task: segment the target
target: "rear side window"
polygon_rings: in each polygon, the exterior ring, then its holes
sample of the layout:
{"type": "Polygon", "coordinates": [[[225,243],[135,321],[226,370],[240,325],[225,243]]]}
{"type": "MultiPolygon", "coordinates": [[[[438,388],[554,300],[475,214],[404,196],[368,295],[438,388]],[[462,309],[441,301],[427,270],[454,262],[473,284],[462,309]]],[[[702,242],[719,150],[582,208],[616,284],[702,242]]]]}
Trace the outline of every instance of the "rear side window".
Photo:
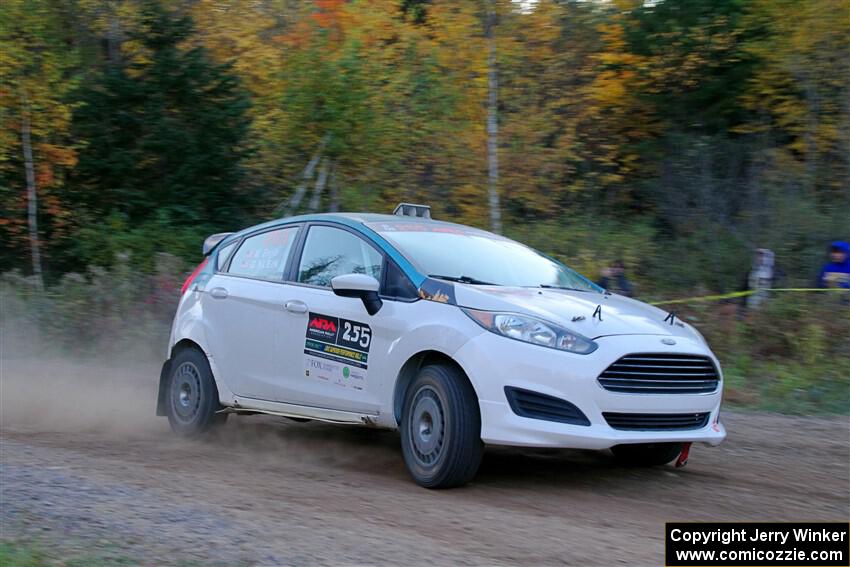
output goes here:
{"type": "Polygon", "coordinates": [[[246,238],[234,255],[228,270],[229,274],[268,280],[281,281],[291,249],[296,237],[297,227],[289,227],[265,232],[246,238]]]}
{"type": "Polygon", "coordinates": [[[231,243],[224,246],[217,252],[216,261],[216,271],[221,271],[226,264],[228,259],[233,252],[237,243],[236,241],[231,243]]]}
{"type": "Polygon", "coordinates": [[[330,287],[332,279],[338,275],[353,274],[367,274],[380,281],[383,257],[376,249],[361,238],[345,230],[324,226],[312,226],[308,232],[298,271],[298,282],[319,286],[330,287]]]}

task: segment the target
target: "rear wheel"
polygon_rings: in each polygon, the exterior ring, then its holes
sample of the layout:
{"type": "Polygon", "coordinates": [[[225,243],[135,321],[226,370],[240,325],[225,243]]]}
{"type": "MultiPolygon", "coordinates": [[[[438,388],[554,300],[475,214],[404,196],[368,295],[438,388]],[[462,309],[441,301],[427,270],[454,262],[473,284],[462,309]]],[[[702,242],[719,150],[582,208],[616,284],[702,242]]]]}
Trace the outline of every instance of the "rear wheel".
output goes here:
{"type": "Polygon", "coordinates": [[[166,411],[170,426],[174,432],[182,436],[198,436],[227,421],[227,414],[216,413],[221,408],[213,376],[206,356],[197,349],[190,348],[180,351],[172,360],[168,386],[166,411]]]}
{"type": "Polygon", "coordinates": [[[445,488],[459,486],[469,482],[475,475],[481,462],[483,447],[480,437],[480,414],[476,395],[464,375],[457,369],[449,365],[437,364],[423,367],[408,389],[403,407],[401,429],[402,450],[406,465],[415,482],[426,488],[445,488]]]}
{"type": "Polygon", "coordinates": [[[650,444],[632,444],[618,445],[611,448],[612,452],[617,459],[624,464],[632,466],[655,466],[667,464],[677,458],[682,451],[683,443],[652,443],[650,444]]]}

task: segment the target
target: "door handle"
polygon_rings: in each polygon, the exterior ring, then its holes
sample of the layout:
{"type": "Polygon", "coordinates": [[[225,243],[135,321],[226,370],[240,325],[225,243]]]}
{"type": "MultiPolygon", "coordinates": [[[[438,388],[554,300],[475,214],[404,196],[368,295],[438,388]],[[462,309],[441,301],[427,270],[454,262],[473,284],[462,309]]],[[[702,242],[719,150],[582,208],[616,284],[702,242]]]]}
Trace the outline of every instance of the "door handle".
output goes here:
{"type": "Polygon", "coordinates": [[[309,310],[307,306],[304,302],[297,300],[289,300],[284,303],[284,308],[288,311],[292,313],[301,314],[305,313],[309,310]]]}
{"type": "Polygon", "coordinates": [[[210,290],[210,294],[213,298],[218,299],[224,299],[228,297],[228,293],[227,289],[221,287],[217,287],[210,290]]]}

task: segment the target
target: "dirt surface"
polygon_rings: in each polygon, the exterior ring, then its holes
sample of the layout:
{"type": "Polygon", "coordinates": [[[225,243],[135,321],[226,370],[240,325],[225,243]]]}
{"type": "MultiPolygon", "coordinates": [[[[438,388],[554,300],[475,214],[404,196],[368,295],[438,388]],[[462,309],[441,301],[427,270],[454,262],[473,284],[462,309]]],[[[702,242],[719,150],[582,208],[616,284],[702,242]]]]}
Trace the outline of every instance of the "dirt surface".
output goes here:
{"type": "Polygon", "coordinates": [[[157,367],[4,360],[0,366],[0,536],[7,540],[40,541],[69,554],[108,549],[145,564],[333,564],[478,565],[511,564],[662,565],[663,522],[679,520],[843,520],[850,518],[850,424],[846,417],[819,418],[724,412],[723,419],[730,433],[727,442],[718,448],[695,447],[687,468],[628,469],[618,466],[607,452],[488,449],[478,478],[466,488],[433,492],[415,486],[405,473],[397,433],[264,417],[234,417],[216,437],[199,443],[173,438],[164,419],[152,416],[157,367]]]}

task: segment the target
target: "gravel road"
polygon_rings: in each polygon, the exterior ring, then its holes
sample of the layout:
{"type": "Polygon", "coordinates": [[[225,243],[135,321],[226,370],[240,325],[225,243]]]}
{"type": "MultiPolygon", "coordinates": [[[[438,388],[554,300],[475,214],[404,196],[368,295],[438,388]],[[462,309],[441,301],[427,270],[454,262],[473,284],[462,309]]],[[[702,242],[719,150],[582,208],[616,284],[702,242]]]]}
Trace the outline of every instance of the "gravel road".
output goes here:
{"type": "Polygon", "coordinates": [[[496,565],[509,564],[662,565],[663,522],[681,520],[843,520],[850,518],[850,423],[846,417],[820,418],[725,412],[722,418],[730,432],[727,442],[718,448],[695,447],[687,468],[628,469],[618,466],[609,454],[583,451],[488,450],[477,480],[463,489],[433,492],[417,487],[406,476],[396,433],[363,428],[297,422],[260,416],[232,418],[216,437],[199,443],[173,438],[164,419],[152,416],[156,368],[103,363],[83,365],[64,361],[4,360],[0,366],[0,535],[4,540],[40,541],[69,554],[106,549],[145,564],[352,565],[496,565]]]}

